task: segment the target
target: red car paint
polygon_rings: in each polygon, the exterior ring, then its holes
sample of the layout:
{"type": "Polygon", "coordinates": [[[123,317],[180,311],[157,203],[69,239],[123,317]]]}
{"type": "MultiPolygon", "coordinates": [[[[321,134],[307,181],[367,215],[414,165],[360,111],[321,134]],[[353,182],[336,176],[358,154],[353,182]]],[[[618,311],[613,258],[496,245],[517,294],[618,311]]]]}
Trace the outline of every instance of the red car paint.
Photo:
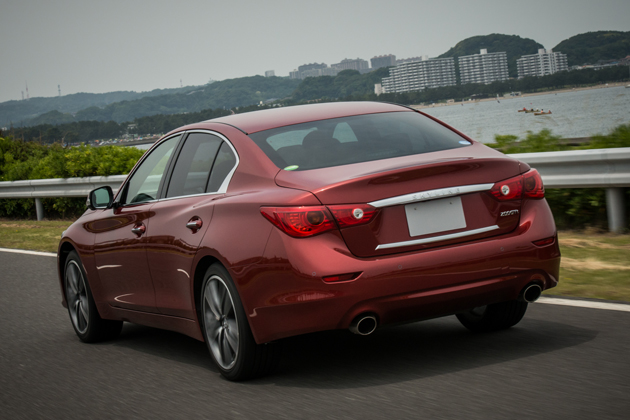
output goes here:
{"type": "Polygon", "coordinates": [[[237,288],[257,344],[298,334],[347,327],[359,313],[376,313],[379,325],[452,314],[483,305],[515,299],[527,284],[534,282],[547,289],[557,285],[560,257],[557,240],[539,247],[533,242],[555,237],[556,229],[546,200],[529,198],[500,202],[488,190],[460,195],[468,226],[453,233],[494,225],[499,227],[491,232],[423,244],[376,250],[377,245],[410,241],[404,205],[382,207],[367,224],[332,229],[314,236],[298,238],[287,235],[261,214],[261,208],[317,206],[360,205],[406,194],[476,184],[495,184],[527,172],[530,167],[472,140],[468,147],[304,171],[280,170],[247,134],[295,124],[345,116],[391,112],[417,112],[404,107],[379,103],[334,103],[274,109],[230,116],[183,127],[165,136],[192,130],[202,130],[223,135],[235,148],[239,161],[226,192],[173,198],[101,210],[89,210],[67,230],[59,246],[59,276],[62,285],[65,258],[73,248],[80,255],[100,316],[177,331],[203,341],[198,315],[200,282],[207,267],[217,261],[228,270],[237,288]],[[192,230],[185,224],[200,219],[200,228],[192,230]],[[139,236],[130,229],[143,225],[145,232],[139,236]]]}

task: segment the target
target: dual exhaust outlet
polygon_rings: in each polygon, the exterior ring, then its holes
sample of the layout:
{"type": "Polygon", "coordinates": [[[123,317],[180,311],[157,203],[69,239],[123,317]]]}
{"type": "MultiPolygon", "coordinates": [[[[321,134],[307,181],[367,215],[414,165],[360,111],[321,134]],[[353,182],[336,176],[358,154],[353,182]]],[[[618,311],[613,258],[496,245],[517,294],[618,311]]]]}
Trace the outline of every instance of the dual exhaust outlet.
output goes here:
{"type": "MultiPolygon", "coordinates": [[[[370,314],[363,314],[356,317],[349,326],[349,330],[354,334],[366,336],[372,334],[376,329],[378,325],[376,317],[370,314]]],[[[529,303],[533,303],[541,296],[542,290],[541,286],[535,283],[530,283],[520,293],[519,300],[529,303]]]]}

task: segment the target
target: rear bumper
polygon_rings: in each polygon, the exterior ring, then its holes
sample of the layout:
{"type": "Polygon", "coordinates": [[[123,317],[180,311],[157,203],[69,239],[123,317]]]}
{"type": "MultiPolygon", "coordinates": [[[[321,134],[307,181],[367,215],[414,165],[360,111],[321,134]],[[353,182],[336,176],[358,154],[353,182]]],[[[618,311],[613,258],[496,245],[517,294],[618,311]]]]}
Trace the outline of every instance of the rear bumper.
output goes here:
{"type": "Polygon", "coordinates": [[[347,328],[357,315],[368,312],[375,314],[380,325],[397,322],[454,314],[477,306],[516,299],[527,283],[536,282],[544,289],[554,287],[558,280],[560,254],[557,241],[544,247],[538,247],[531,242],[556,235],[554,221],[545,200],[531,200],[523,204],[520,225],[511,233],[478,241],[415,252],[398,254],[375,258],[358,258],[349,253],[339,233],[325,234],[306,239],[290,238],[274,228],[268,242],[264,257],[259,263],[242,268],[232,273],[239,289],[256,341],[262,343],[294,335],[332,329],[347,328]],[[353,281],[338,283],[325,283],[321,277],[360,272],[360,276],[353,281]]]}

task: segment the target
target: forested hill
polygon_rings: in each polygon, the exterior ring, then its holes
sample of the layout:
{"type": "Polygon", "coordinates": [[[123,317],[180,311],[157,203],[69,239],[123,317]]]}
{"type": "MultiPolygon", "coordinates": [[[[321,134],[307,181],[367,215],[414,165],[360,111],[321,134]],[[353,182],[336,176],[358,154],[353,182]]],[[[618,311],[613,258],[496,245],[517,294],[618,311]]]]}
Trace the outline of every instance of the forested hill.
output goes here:
{"type": "Polygon", "coordinates": [[[490,35],[470,37],[461,41],[438,58],[452,57],[456,58],[462,56],[477,54],[483,49],[487,49],[488,53],[499,52],[506,52],[508,63],[508,71],[510,77],[517,77],[517,69],[516,62],[522,55],[533,54],[537,53],[538,49],[544,48],[541,44],[531,39],[525,38],[515,35],[491,34],[490,35]]]}
{"type": "Polygon", "coordinates": [[[16,112],[16,105],[28,104],[36,98],[26,101],[12,101],[3,103],[5,109],[0,108],[0,126],[7,126],[11,123],[15,126],[28,125],[70,123],[76,121],[114,121],[119,123],[157,114],[172,114],[190,112],[196,112],[207,109],[240,107],[250,105],[271,99],[280,99],[289,96],[299,84],[300,80],[276,77],[252,76],[215,82],[209,85],[183,88],[180,92],[169,92],[159,95],[147,95],[143,97],[123,100],[103,105],[97,104],[77,110],[61,110],[48,108],[34,115],[16,112]],[[15,115],[22,115],[21,119],[15,115]]]}
{"type": "Polygon", "coordinates": [[[587,64],[595,64],[599,61],[614,60],[625,57],[630,54],[630,31],[625,32],[615,31],[597,31],[576,35],[561,42],[553,50],[567,54],[568,66],[587,64]]]}
{"type": "Polygon", "coordinates": [[[177,93],[183,93],[198,89],[194,86],[169,89],[158,89],[146,92],[119,91],[99,94],[91,93],[79,93],[55,97],[35,97],[28,100],[23,100],[19,101],[15,100],[0,103],[0,126],[9,125],[12,121],[14,124],[31,119],[49,111],[54,110],[63,113],[73,113],[91,107],[103,107],[116,102],[136,100],[145,97],[156,96],[177,93]]]}

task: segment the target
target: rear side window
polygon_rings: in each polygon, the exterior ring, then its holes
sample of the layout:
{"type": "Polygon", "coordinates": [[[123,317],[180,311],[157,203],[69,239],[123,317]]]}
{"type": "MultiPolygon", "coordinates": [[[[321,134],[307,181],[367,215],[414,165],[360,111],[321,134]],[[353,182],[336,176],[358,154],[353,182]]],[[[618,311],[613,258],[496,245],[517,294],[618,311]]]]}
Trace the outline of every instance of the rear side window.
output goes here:
{"type": "Polygon", "coordinates": [[[215,160],[207,189],[207,192],[219,192],[222,188],[228,176],[233,170],[237,162],[236,157],[230,146],[224,142],[221,146],[215,160]]]}
{"type": "Polygon", "coordinates": [[[175,164],[166,195],[167,198],[180,196],[200,194],[205,193],[210,173],[218,151],[222,144],[222,140],[215,136],[209,134],[199,133],[191,133],[187,138],[184,144],[175,164]]]}
{"type": "Polygon", "coordinates": [[[288,170],[308,170],[431,152],[451,149],[468,146],[470,142],[442,125],[418,113],[405,111],[364,115],[332,119],[294,125],[250,134],[253,140],[278,167],[288,170]]]}

